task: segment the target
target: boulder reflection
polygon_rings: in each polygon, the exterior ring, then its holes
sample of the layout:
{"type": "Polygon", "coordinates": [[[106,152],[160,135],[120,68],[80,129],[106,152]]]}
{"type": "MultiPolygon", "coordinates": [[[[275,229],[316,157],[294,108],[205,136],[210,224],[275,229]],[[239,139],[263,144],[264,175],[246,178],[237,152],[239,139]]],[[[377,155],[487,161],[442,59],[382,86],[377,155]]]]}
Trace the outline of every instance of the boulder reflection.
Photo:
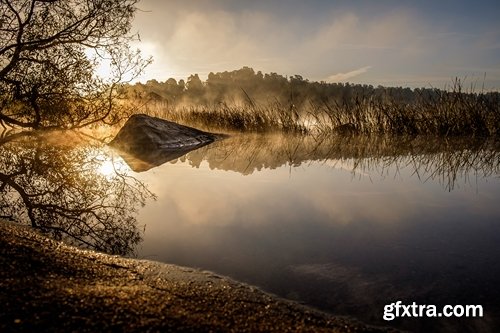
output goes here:
{"type": "Polygon", "coordinates": [[[198,167],[205,160],[211,169],[234,171],[247,175],[263,169],[273,169],[286,165],[294,167],[313,161],[340,163],[348,162],[353,175],[361,174],[367,171],[376,171],[383,175],[388,173],[390,169],[411,168],[414,175],[424,182],[430,180],[438,181],[447,190],[452,191],[459,180],[470,181],[470,177],[481,178],[500,173],[500,141],[492,139],[488,140],[480,138],[454,138],[446,139],[426,137],[342,136],[321,137],[277,135],[237,135],[191,152],[182,157],[181,162],[186,160],[194,167],[198,167]]]}
{"type": "Polygon", "coordinates": [[[97,141],[82,140],[81,136],[72,132],[18,135],[4,138],[0,145],[0,217],[7,220],[28,224],[58,239],[63,239],[77,245],[114,254],[133,254],[136,246],[142,239],[142,231],[138,228],[135,214],[139,207],[144,205],[147,199],[154,197],[142,183],[127,174],[127,170],[118,162],[114,161],[112,155],[105,154],[102,145],[97,141]]]}

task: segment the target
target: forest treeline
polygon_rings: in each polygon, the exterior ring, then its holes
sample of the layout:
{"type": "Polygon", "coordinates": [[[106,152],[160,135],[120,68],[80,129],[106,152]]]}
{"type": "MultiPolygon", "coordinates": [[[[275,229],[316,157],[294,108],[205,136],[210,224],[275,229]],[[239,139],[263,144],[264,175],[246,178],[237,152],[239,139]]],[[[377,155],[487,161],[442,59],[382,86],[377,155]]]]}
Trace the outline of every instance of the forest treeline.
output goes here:
{"type": "Polygon", "coordinates": [[[134,104],[137,111],[179,122],[214,130],[225,129],[241,131],[277,131],[301,133],[320,132],[318,133],[421,135],[456,136],[468,135],[477,136],[500,136],[500,92],[486,92],[473,86],[466,87],[463,80],[456,79],[445,89],[431,88],[417,88],[389,87],[343,83],[314,82],[297,75],[287,77],[274,73],[264,74],[249,67],[236,70],[209,74],[205,82],[196,74],[189,76],[186,81],[171,78],[162,83],[152,79],[144,83],[128,84],[121,86],[121,97],[134,104]]]}
{"type": "Polygon", "coordinates": [[[285,76],[273,72],[269,73],[263,73],[250,67],[244,67],[238,70],[210,73],[205,81],[201,80],[198,74],[192,74],[186,80],[170,78],[163,82],[153,79],[146,82],[125,85],[125,97],[133,99],[148,100],[167,103],[173,106],[184,105],[209,105],[221,103],[234,104],[234,103],[249,104],[257,103],[262,104],[277,103],[300,108],[306,103],[328,103],[335,101],[349,104],[354,103],[358,100],[368,98],[380,101],[385,101],[389,100],[407,103],[412,103],[436,99],[443,93],[481,95],[485,102],[498,100],[500,96],[499,92],[477,92],[475,87],[470,87],[464,91],[462,82],[458,80],[451,82],[450,89],[426,88],[419,88],[374,86],[365,84],[333,83],[310,81],[299,75],[285,76]]]}

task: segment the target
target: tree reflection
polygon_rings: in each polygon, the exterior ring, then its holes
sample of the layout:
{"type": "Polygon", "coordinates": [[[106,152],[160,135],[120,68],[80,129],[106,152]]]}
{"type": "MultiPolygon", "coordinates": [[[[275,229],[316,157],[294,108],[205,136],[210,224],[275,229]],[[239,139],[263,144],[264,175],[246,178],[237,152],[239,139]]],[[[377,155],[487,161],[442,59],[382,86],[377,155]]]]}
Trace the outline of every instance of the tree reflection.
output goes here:
{"type": "Polygon", "coordinates": [[[69,241],[77,245],[115,254],[132,254],[136,246],[142,239],[135,216],[138,207],[143,206],[148,198],[155,197],[141,182],[128,175],[118,163],[113,163],[113,172],[102,172],[103,164],[112,162],[112,156],[104,154],[102,145],[96,141],[89,142],[73,132],[60,132],[43,135],[32,133],[4,138],[0,145],[0,217],[12,221],[31,224],[31,226],[49,234],[55,238],[69,241]]]}
{"type": "Polygon", "coordinates": [[[398,173],[400,169],[407,168],[423,182],[431,180],[437,181],[447,190],[452,191],[459,181],[469,181],[471,177],[481,178],[500,173],[500,142],[495,139],[473,138],[401,137],[377,136],[331,136],[323,137],[284,135],[280,134],[260,135],[237,135],[191,152],[180,160],[186,160],[194,167],[199,167],[202,161],[206,161],[211,169],[215,169],[235,171],[245,175],[264,169],[274,169],[285,165],[296,167],[312,161],[343,165],[349,165],[354,176],[371,170],[387,176],[390,171],[398,173]]]}

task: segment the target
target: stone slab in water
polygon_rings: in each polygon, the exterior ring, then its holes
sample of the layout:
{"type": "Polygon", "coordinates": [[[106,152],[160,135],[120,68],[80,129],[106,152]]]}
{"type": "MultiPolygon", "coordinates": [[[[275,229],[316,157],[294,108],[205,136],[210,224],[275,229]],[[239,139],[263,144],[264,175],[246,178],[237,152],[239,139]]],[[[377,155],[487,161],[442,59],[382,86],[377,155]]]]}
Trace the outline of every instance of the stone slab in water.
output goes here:
{"type": "Polygon", "coordinates": [[[210,133],[162,119],[141,114],[137,114],[130,117],[115,137],[110,143],[110,146],[116,148],[126,156],[126,160],[134,171],[144,171],[154,166],[160,165],[168,161],[179,157],[190,151],[211,143],[222,136],[210,133]]]}

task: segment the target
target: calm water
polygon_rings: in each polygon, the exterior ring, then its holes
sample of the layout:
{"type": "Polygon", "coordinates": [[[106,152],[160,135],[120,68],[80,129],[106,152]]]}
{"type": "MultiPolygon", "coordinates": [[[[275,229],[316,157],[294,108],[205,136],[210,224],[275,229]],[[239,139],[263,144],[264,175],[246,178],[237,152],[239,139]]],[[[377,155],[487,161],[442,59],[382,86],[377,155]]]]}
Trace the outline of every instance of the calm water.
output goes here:
{"type": "Polygon", "coordinates": [[[500,322],[500,153],[499,143],[469,140],[465,142],[460,140],[360,138],[315,139],[276,135],[235,135],[158,166],[138,167],[127,157],[127,163],[140,172],[130,171],[118,153],[101,146],[90,149],[100,181],[110,181],[116,171],[134,177],[132,188],[141,190],[144,184],[152,192],[127,198],[129,206],[144,199],[145,207],[134,207],[143,240],[132,243],[138,257],[210,270],[260,287],[269,292],[337,314],[354,316],[372,324],[385,324],[413,330],[448,330],[493,331],[500,322]],[[401,319],[386,323],[382,319],[384,305],[399,300],[406,304],[483,304],[486,317],[481,319],[401,319]],[[156,201],[151,200],[150,194],[156,195],[156,201]]]}
{"type": "MultiPolygon", "coordinates": [[[[140,252],[141,257],[211,270],[261,287],[265,290],[338,314],[355,315],[368,321],[381,323],[383,306],[397,300],[427,304],[484,304],[486,312],[498,311],[500,271],[500,203],[499,154],[471,151],[464,147],[452,150],[457,143],[415,142],[395,153],[383,142],[330,142],[319,144],[294,138],[248,136],[229,139],[187,154],[184,158],[159,166],[139,176],[159,198],[140,212],[140,221],[147,226],[140,252]],[[334,145],[354,146],[333,149],[334,145]]],[[[408,328],[424,323],[422,319],[411,323],[407,320],[396,323],[408,328]]],[[[473,328],[482,323],[466,320],[473,328]]]]}

